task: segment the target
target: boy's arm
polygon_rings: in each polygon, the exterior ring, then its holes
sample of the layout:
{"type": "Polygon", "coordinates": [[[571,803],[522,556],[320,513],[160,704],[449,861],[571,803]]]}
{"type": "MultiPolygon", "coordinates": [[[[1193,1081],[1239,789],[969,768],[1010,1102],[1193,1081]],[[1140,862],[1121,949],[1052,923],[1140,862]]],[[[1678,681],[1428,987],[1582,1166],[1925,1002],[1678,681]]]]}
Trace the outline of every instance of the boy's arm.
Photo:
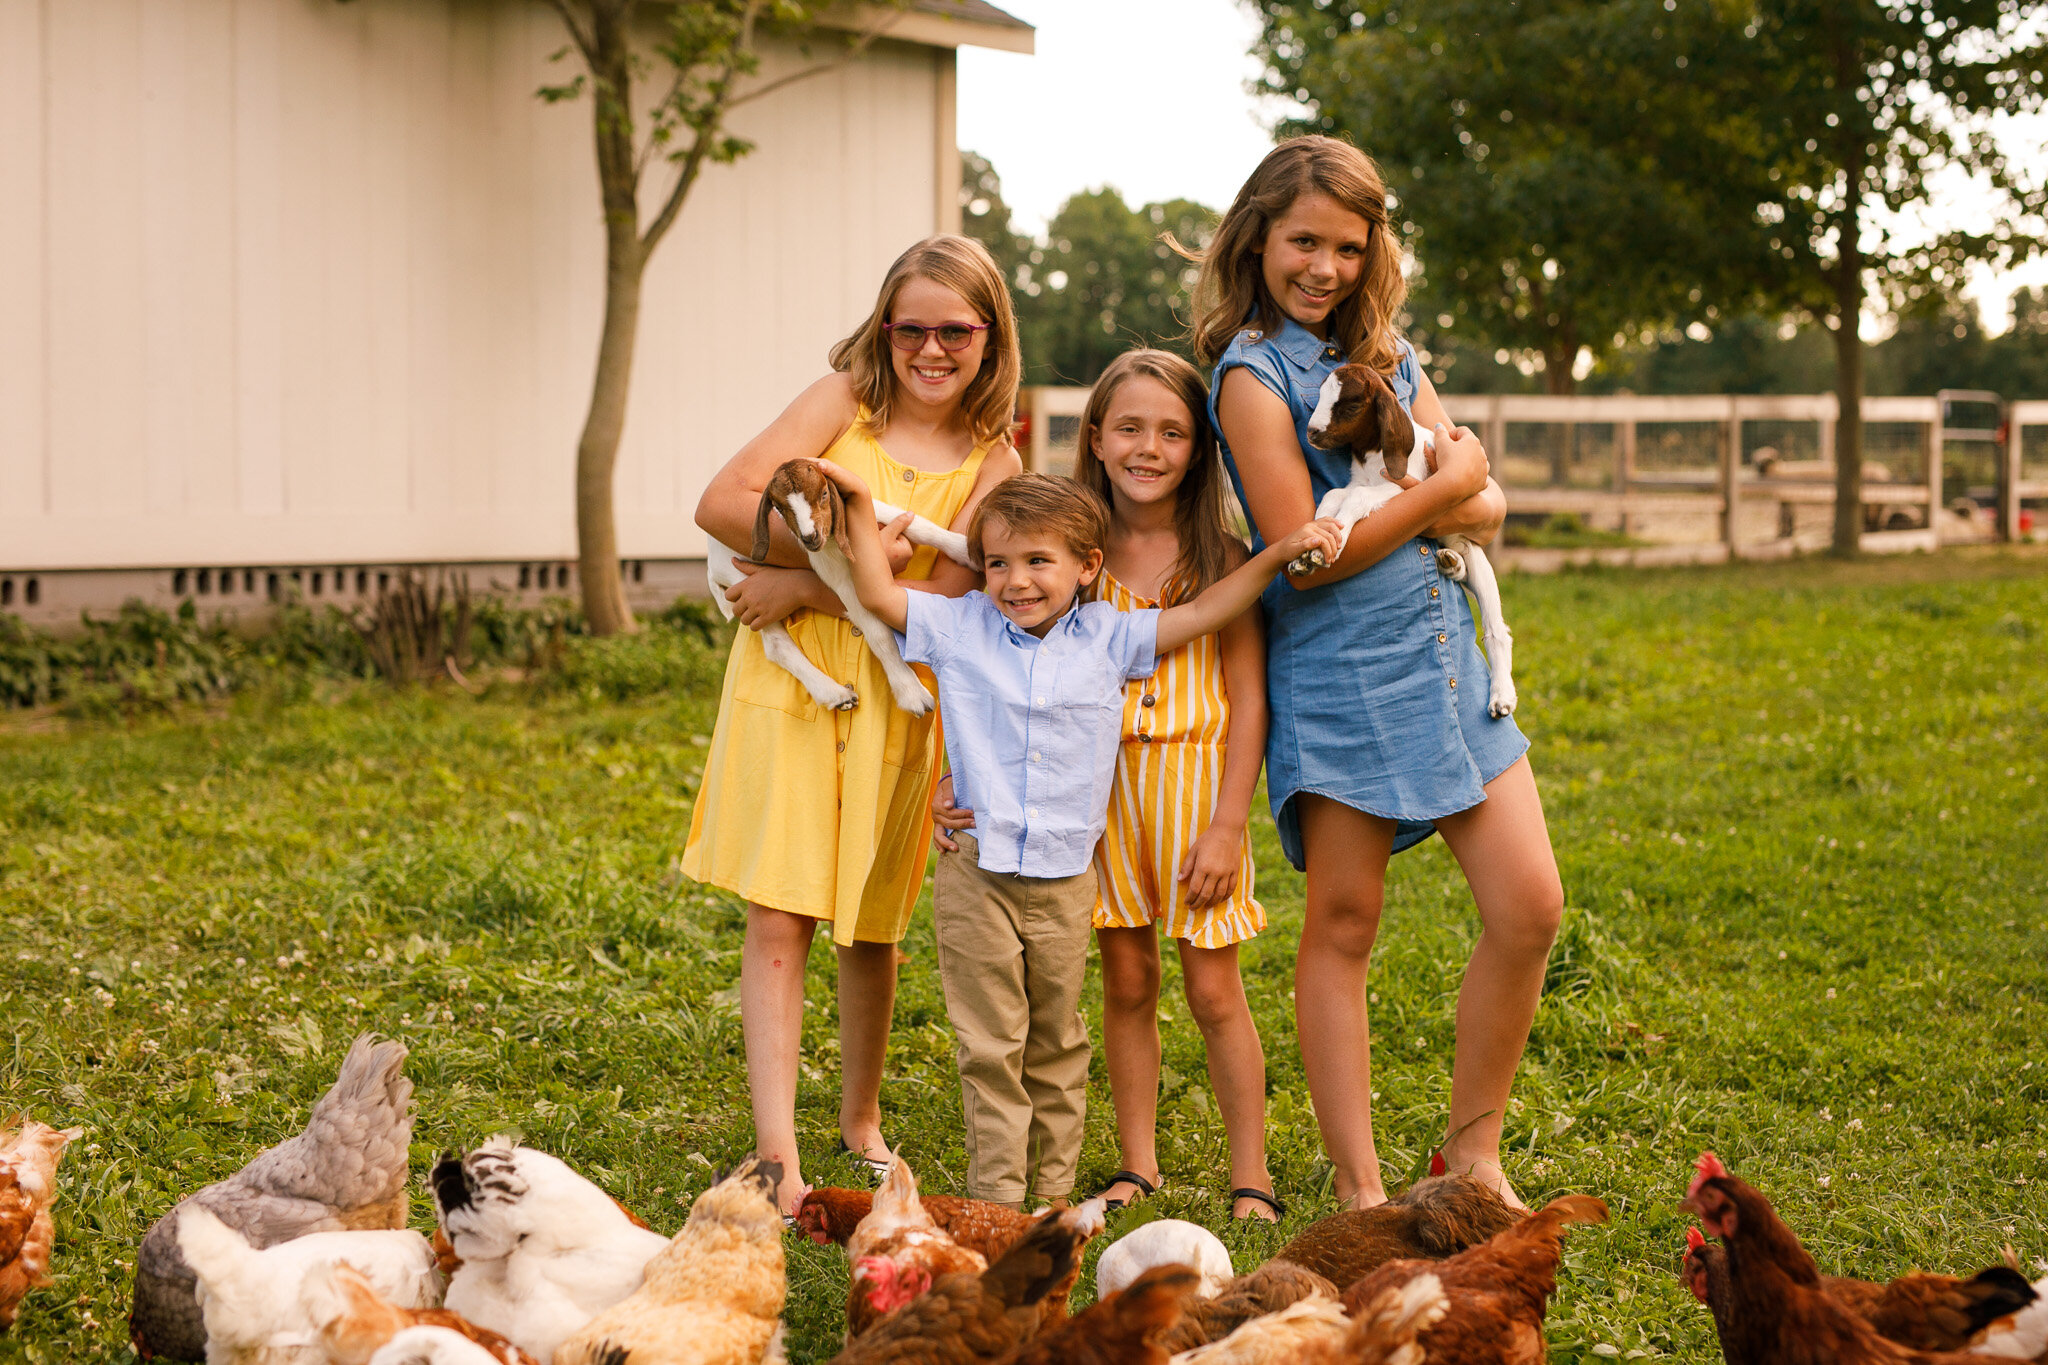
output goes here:
{"type": "Polygon", "coordinates": [[[1342,531],[1334,520],[1318,519],[1304,524],[1187,603],[1161,610],[1157,623],[1157,653],[1163,656],[1189,641],[1217,630],[1251,607],[1280,568],[1313,548],[1320,548],[1328,560],[1335,561],[1342,531]]]}
{"type": "Polygon", "coordinates": [[[839,488],[845,504],[851,564],[856,593],[863,605],[889,628],[900,633],[905,630],[907,613],[907,590],[895,579],[882,543],[871,492],[858,475],[831,462],[818,459],[819,470],[839,488]]]}

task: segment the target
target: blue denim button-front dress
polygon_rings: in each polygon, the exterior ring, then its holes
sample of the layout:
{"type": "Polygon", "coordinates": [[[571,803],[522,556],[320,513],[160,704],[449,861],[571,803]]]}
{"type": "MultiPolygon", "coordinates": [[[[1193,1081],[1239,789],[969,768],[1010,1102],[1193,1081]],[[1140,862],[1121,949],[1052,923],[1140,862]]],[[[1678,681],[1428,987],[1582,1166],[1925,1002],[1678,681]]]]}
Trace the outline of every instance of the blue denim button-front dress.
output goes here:
{"type": "MultiPolygon", "coordinates": [[[[1357,575],[1323,586],[1298,591],[1280,575],[1263,595],[1268,634],[1268,795],[1284,851],[1297,870],[1306,867],[1295,797],[1313,793],[1397,822],[1394,851],[1412,847],[1434,832],[1433,821],[1483,802],[1484,785],[1513,765],[1529,746],[1512,717],[1495,719],[1486,714],[1490,679],[1464,591],[1437,571],[1434,541],[1416,537],[1357,575]]],[[[1277,333],[1242,329],[1214,368],[1209,402],[1213,421],[1224,375],[1243,366],[1289,405],[1316,501],[1350,479],[1349,452],[1314,449],[1305,430],[1323,382],[1346,358],[1290,318],[1277,333]]],[[[1404,407],[1412,409],[1419,382],[1413,350],[1405,343],[1391,384],[1404,407]]],[[[1241,474],[1225,440],[1222,451],[1234,489],[1247,508],[1241,474]]],[[[1255,550],[1265,545],[1253,527],[1255,550]]]]}

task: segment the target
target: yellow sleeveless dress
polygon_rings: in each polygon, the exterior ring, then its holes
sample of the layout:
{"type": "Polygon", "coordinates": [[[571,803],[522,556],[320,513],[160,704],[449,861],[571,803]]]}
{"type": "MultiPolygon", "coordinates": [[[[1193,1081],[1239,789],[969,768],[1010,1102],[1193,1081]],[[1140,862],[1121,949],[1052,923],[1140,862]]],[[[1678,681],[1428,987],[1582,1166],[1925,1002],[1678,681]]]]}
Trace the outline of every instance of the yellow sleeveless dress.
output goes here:
{"type": "MultiPolygon", "coordinates": [[[[1223,672],[1220,634],[1200,636],[1159,659],[1152,677],[1127,684],[1122,736],[1105,831],[1093,858],[1099,881],[1093,927],[1136,928],[1160,922],[1169,936],[1209,950],[1248,940],[1266,927],[1265,911],[1253,894],[1255,876],[1248,835],[1241,847],[1237,886],[1227,902],[1198,909],[1190,906],[1177,874],[1184,856],[1213,817],[1227,750],[1230,703],[1223,672]]],[[[1097,597],[1122,611],[1155,608],[1162,604],[1139,596],[1104,569],[1099,577],[1097,597]]]]}
{"type": "MultiPolygon", "coordinates": [[[[898,942],[906,931],[924,876],[931,829],[929,802],[935,784],[936,712],[919,719],[894,706],[884,671],[853,625],[837,617],[802,609],[785,622],[795,643],[826,675],[854,687],[861,702],[848,712],[820,708],[796,679],[766,657],[757,631],[740,629],[729,657],[717,720],[682,862],[684,875],[768,907],[832,922],[834,942],[898,942]]],[[[865,410],[824,456],[862,476],[880,499],[949,527],[968,502],[987,449],[979,446],[954,470],[936,473],[908,467],[891,458],[865,426],[865,410]]],[[[928,579],[938,558],[936,550],[920,546],[901,576],[928,579]]],[[[919,666],[918,675],[936,696],[931,674],[919,666]]]]}

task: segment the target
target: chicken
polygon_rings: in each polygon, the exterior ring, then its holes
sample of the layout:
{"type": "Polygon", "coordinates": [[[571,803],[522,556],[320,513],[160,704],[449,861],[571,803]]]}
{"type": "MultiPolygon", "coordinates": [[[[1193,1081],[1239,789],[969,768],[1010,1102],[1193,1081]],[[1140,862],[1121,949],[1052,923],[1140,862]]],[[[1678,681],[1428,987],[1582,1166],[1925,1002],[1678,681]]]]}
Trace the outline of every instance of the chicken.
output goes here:
{"type": "MultiPolygon", "coordinates": [[[[1985,1359],[1980,1355],[1918,1349],[1887,1340],[1872,1324],[1824,1290],[1816,1263],[1760,1192],[1727,1172],[1711,1151],[1699,1157],[1685,1203],[1698,1214],[1707,1231],[1724,1241],[1718,1262],[1725,1274],[1706,1284],[1726,1359],[1737,1365],[1960,1365],[1985,1359]]],[[[1697,1263],[1707,1271],[1717,1258],[1700,1256],[1697,1263]]]]}
{"type": "Polygon", "coordinates": [[[353,1041],[333,1086],[314,1106],[304,1131],[257,1157],[237,1173],[182,1200],[148,1230],[137,1254],[130,1337],[139,1356],[195,1361],[204,1358],[206,1337],[191,1270],[180,1254],[179,1224],[185,1211],[202,1206],[259,1250],[313,1233],[403,1228],[407,1216],[406,1192],[412,1121],[412,1084],[401,1071],[408,1052],[402,1044],[366,1034],[353,1041]]]}
{"type": "Polygon", "coordinates": [[[497,1365],[500,1359],[469,1338],[444,1327],[434,1326],[414,1326],[401,1331],[369,1358],[369,1365],[497,1365]]]}
{"type": "Polygon", "coordinates": [[[1166,1365],[1170,1355],[1158,1345],[1158,1339],[1177,1322],[1184,1304],[1198,1291],[1201,1277],[1197,1271],[1185,1264],[1166,1264],[1145,1270],[1125,1287],[1105,1294],[1080,1314],[1001,1357],[1004,1365],[1166,1365]]]}
{"type": "Polygon", "coordinates": [[[499,1334],[479,1327],[443,1308],[402,1308],[384,1299],[361,1273],[342,1261],[313,1266],[302,1281],[300,1292],[306,1317],[318,1331],[326,1365],[366,1365],[381,1348],[412,1327],[429,1326],[452,1332],[475,1345],[494,1365],[538,1365],[533,1358],[499,1334]]]}
{"type": "Polygon", "coordinates": [[[1250,1319],[1220,1339],[1171,1357],[1176,1365],[1290,1365],[1322,1350],[1333,1349],[1348,1336],[1352,1323],[1337,1300],[1315,1295],[1301,1299],[1276,1313],[1250,1319]]]}
{"type": "MultiPolygon", "coordinates": [[[[1972,1354],[2033,1361],[2040,1365],[2048,1365],[2048,1277],[2043,1277],[2030,1285],[2036,1296],[2033,1303],[1986,1326],[1973,1337],[1970,1349],[1972,1354]]],[[[2008,1246],[2007,1256],[2009,1268],[2014,1259],[2008,1246]]]]}
{"type": "Polygon", "coordinates": [[[1316,1221],[1282,1248],[1275,1257],[1308,1268],[1343,1289],[1384,1263],[1398,1259],[1440,1260],[1485,1241],[1525,1216],[1505,1203],[1491,1187],[1467,1175],[1443,1175],[1423,1179],[1386,1203],[1364,1210],[1344,1210],[1316,1221]]]}
{"type": "Polygon", "coordinates": [[[912,1277],[929,1284],[950,1273],[978,1274],[989,1266],[985,1256],[962,1247],[940,1229],[920,1201],[915,1175],[900,1154],[875,1194],[870,1213],[860,1222],[845,1246],[853,1268],[847,1303],[849,1339],[861,1336],[886,1312],[878,1303],[900,1301],[899,1286],[912,1277]]]}
{"type": "Polygon", "coordinates": [[[1421,1365],[1428,1356],[1419,1336],[1446,1316],[1450,1304],[1437,1275],[1427,1272],[1396,1286],[1389,1287],[1360,1312],[1344,1341],[1307,1352],[1298,1365],[1421,1365]]]}
{"type": "Polygon", "coordinates": [[[401,1307],[418,1308],[436,1302],[441,1286],[430,1243],[415,1231],[395,1230],[313,1233],[259,1250],[202,1205],[188,1208],[179,1220],[179,1250],[195,1274],[195,1288],[206,1338],[205,1357],[208,1365],[313,1365],[324,1360],[302,1290],[304,1280],[316,1267],[339,1260],[359,1271],[380,1296],[401,1307]]]}
{"type": "Polygon", "coordinates": [[[1319,1297],[1335,1302],[1338,1297],[1338,1288],[1325,1278],[1288,1261],[1276,1259],[1227,1283],[1214,1297],[1193,1299],[1184,1306],[1180,1321],[1161,1340],[1161,1346],[1171,1355],[1223,1338],[1249,1320],[1276,1313],[1306,1298],[1319,1297]]]}
{"type": "MultiPolygon", "coordinates": [[[[1913,1273],[1883,1284],[1832,1276],[1820,1276],[1821,1291],[1864,1319],[1889,1341],[1923,1350],[1964,1351],[1991,1325],[2012,1318],[2036,1299],[2035,1290],[2016,1272],[2001,1264],[1967,1280],[1944,1275],[1913,1273]]],[[[1740,1341],[1733,1343],[1724,1317],[1730,1310],[1725,1249],[1707,1242],[1696,1228],[1688,1228],[1684,1277],[1693,1294],[1714,1313],[1725,1359],[1740,1363],[1740,1341]]]]}
{"type": "Polygon", "coordinates": [[[56,1168],[68,1144],[83,1135],[83,1128],[58,1129],[24,1117],[13,1131],[0,1135],[0,1333],[15,1323],[19,1303],[30,1290],[52,1283],[47,1273],[54,1242],[54,1227],[50,1210],[56,1199],[56,1168]]]}
{"type": "MultiPolygon", "coordinates": [[[[994,1262],[1039,1218],[998,1204],[954,1196],[920,1193],[920,1202],[935,1224],[959,1245],[994,1262]]],[[[859,1224],[872,1211],[874,1192],[827,1187],[808,1191],[794,1215],[798,1228],[820,1245],[830,1242],[846,1247],[859,1224]]]]}
{"type": "Polygon", "coordinates": [[[471,1322],[504,1335],[541,1362],[550,1362],[559,1345],[598,1315],[640,1289],[647,1262],[669,1245],[667,1238],[636,1225],[614,1200],[558,1159],[499,1136],[461,1157],[447,1156],[434,1166],[431,1179],[439,1224],[460,1264],[450,1280],[445,1306],[471,1322]]]}
{"type": "Polygon", "coordinates": [[[1344,1294],[1344,1305],[1355,1314],[1387,1290],[1426,1274],[1435,1275],[1449,1304],[1445,1317],[1418,1337],[1433,1365],[1540,1365],[1548,1358],[1542,1326],[1561,1257],[1564,1230],[1573,1223],[1604,1223],[1608,1217],[1607,1205],[1590,1195],[1567,1195],[1554,1200],[1484,1242],[1441,1261],[1405,1260],[1390,1262],[1353,1284],[1344,1294]]]}
{"type": "Polygon", "coordinates": [[[639,1291],[598,1315],[554,1351],[553,1365],[758,1365],[775,1337],[787,1291],[781,1217],[775,1198],[782,1171],[780,1164],[750,1157],[696,1198],[684,1227],[645,1267],[645,1283],[639,1291]]]}
{"type": "Polygon", "coordinates": [[[1034,1333],[1039,1321],[1038,1304],[1060,1284],[1076,1275],[1083,1247],[1103,1226],[1104,1202],[1097,1197],[1071,1209],[1044,1215],[982,1274],[952,1273],[927,1284],[915,1267],[880,1305],[889,1316],[832,1359],[834,1365],[954,1365],[996,1360],[1034,1333]]]}
{"type": "Polygon", "coordinates": [[[1175,1263],[1194,1267],[1200,1275],[1198,1293],[1204,1297],[1213,1296],[1229,1283],[1235,1274],[1227,1248],[1215,1234],[1197,1224],[1177,1219],[1156,1219],[1139,1226],[1107,1247],[1097,1262],[1097,1296],[1102,1297],[1134,1282],[1142,1272],[1151,1268],[1175,1263]]]}

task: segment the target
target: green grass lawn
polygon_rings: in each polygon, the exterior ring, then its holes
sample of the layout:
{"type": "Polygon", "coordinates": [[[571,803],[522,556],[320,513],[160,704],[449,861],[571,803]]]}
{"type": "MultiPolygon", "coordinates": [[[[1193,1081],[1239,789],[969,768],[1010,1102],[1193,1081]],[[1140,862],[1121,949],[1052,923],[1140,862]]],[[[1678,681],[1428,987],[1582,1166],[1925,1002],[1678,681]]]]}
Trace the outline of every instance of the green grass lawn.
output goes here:
{"type": "MultiPolygon", "coordinates": [[[[2014,1243],[2029,1267],[2048,1252],[2048,666],[2048,557],[1985,556],[1506,580],[1524,709],[1570,907],[1510,1116],[1509,1172],[1526,1196],[1586,1190],[1610,1202],[1613,1225],[1574,1232],[1549,1328],[1558,1357],[1717,1359],[1709,1319],[1675,1280],[1691,1158],[1707,1146],[1772,1196],[1827,1270],[1881,1277],[1909,1268],[1974,1270],[2014,1243]]],[[[64,1163],[54,1286],[32,1295],[0,1361],[125,1360],[128,1281],[141,1232],[173,1202],[297,1130],[355,1032],[373,1028],[407,1040],[419,1103],[413,1166],[507,1128],[578,1166],[665,1232],[680,1225],[688,1199],[750,1144],[735,996],[742,912],[674,872],[713,719],[712,691],[613,701],[594,683],[579,694],[394,692],[362,684],[124,722],[0,717],[0,995],[14,1040],[0,1055],[0,1106],[89,1130],[64,1163]]],[[[1452,1002],[1476,921],[1456,867],[1436,841],[1395,860],[1374,986],[1380,1140],[1398,1184],[1441,1132],[1452,1050],[1452,1002]]],[[[1274,1173],[1293,1210],[1284,1229],[1224,1229],[1245,1268],[1330,1205],[1287,999],[1302,887],[1259,823],[1260,890],[1274,924],[1244,958],[1269,1056],[1274,1173]]],[[[885,1098],[886,1126],[934,1190],[957,1189],[963,1170],[957,1091],[927,915],[909,937],[885,1098]]],[[[1196,1034],[1171,978],[1161,1009],[1168,1067],[1161,1126],[1169,1211],[1224,1228],[1226,1163],[1196,1034]]],[[[832,957],[815,952],[799,1116],[817,1183],[848,1183],[853,1172],[835,1159],[832,957]]],[[[790,1242],[792,1358],[824,1359],[837,1340],[846,1276],[838,1251],[790,1242]]],[[[1096,1085],[1083,1176],[1104,1178],[1116,1164],[1106,1088],[1096,1085]]]]}

